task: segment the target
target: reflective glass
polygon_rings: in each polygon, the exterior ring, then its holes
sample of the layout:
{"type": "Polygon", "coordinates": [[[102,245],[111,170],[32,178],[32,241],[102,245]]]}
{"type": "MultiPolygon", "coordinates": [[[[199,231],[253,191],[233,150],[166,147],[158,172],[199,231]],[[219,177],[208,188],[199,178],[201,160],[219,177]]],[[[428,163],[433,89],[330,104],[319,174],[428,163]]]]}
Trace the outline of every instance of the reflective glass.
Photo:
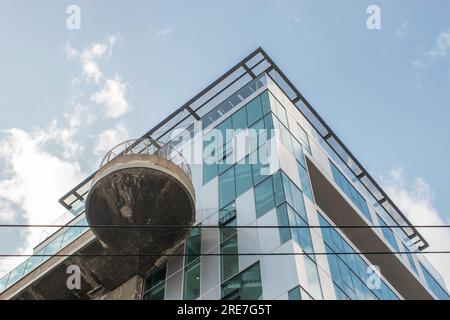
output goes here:
{"type": "Polygon", "coordinates": [[[247,110],[247,114],[248,126],[250,126],[258,120],[262,118],[263,114],[260,95],[247,104],[246,108],[247,110]]]}
{"type": "Polygon", "coordinates": [[[238,129],[244,129],[248,127],[247,122],[247,116],[246,107],[243,107],[235,113],[233,114],[232,119],[232,123],[233,129],[237,130],[238,129]]]}
{"type": "Polygon", "coordinates": [[[298,166],[299,174],[301,182],[302,188],[303,193],[313,202],[314,202],[314,200],[311,187],[310,182],[309,176],[307,171],[299,162],[298,166]]]}
{"type": "Polygon", "coordinates": [[[219,207],[223,207],[228,204],[235,199],[236,194],[235,190],[235,186],[234,169],[230,168],[219,176],[219,207]]]}
{"type": "Polygon", "coordinates": [[[237,234],[225,241],[220,245],[221,259],[221,277],[222,281],[224,281],[235,275],[239,271],[238,256],[238,247],[237,234]]]}
{"type": "Polygon", "coordinates": [[[268,178],[261,183],[255,187],[256,214],[257,218],[259,218],[270,210],[275,207],[275,201],[272,183],[272,179],[268,178]]]}
{"type": "Polygon", "coordinates": [[[193,228],[191,231],[189,236],[185,243],[185,265],[187,265],[198,259],[200,257],[201,249],[201,229],[199,228],[193,228]]]}
{"type": "MultiPolygon", "coordinates": [[[[287,213],[286,205],[282,205],[282,206],[277,207],[277,214],[278,222],[279,226],[289,226],[288,214],[287,213]]],[[[279,231],[280,235],[280,239],[282,244],[290,240],[291,240],[291,230],[288,228],[280,228],[279,231]]]]}
{"type": "Polygon", "coordinates": [[[322,294],[317,267],[314,261],[309,258],[308,256],[304,256],[305,265],[308,284],[309,291],[313,298],[317,300],[322,298],[322,294]]]}
{"type": "Polygon", "coordinates": [[[246,158],[240,161],[235,167],[236,189],[236,196],[239,196],[248,190],[253,186],[252,172],[252,168],[251,164],[248,163],[248,157],[246,157],[246,158]]]}
{"type": "Polygon", "coordinates": [[[198,262],[185,269],[184,280],[184,285],[183,296],[185,300],[194,300],[198,298],[200,294],[200,263],[198,262]]]}

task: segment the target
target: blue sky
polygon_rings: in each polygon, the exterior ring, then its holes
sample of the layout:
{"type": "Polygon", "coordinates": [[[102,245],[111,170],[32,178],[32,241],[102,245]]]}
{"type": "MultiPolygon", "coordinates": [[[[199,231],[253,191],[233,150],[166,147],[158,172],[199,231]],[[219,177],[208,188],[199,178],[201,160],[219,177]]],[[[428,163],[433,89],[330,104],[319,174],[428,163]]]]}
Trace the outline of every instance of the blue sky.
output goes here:
{"type": "MultiPolygon", "coordinates": [[[[263,47],[360,161],[398,201],[414,222],[425,224],[450,222],[450,203],[447,183],[450,179],[448,167],[450,131],[450,1],[343,1],[130,1],[27,1],[2,1],[0,15],[0,86],[1,90],[0,145],[0,220],[21,222],[50,222],[63,211],[55,201],[97,166],[103,150],[98,143],[111,144],[121,139],[140,136],[257,47],[263,47]],[[81,8],[81,30],[66,29],[66,9],[72,3],[81,8]],[[373,3],[381,8],[381,30],[368,30],[366,8],[373,3]],[[89,73],[82,69],[89,63],[97,68],[89,73]],[[67,151],[68,141],[73,148],[67,151]]],[[[9,231],[0,235],[0,251],[26,251],[37,236],[9,231]]],[[[429,235],[435,239],[450,235],[429,235]]]]}

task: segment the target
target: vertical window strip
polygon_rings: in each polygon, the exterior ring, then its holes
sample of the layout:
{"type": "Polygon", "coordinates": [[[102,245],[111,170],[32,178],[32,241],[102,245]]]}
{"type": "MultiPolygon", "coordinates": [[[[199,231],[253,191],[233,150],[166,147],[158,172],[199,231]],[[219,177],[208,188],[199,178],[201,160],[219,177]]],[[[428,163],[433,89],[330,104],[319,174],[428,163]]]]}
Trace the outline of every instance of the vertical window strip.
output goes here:
{"type": "MultiPolygon", "coordinates": [[[[215,144],[214,154],[206,155],[203,164],[203,184],[206,184],[219,174],[227,170],[230,163],[226,163],[222,166],[218,165],[216,157],[218,156],[223,158],[232,151],[232,139],[240,130],[244,130],[256,124],[256,122],[261,121],[256,127],[267,129],[267,141],[272,135],[273,126],[269,99],[267,90],[258,96],[217,125],[215,128],[221,132],[223,136],[222,142],[211,134],[206,134],[203,138],[203,150],[212,144],[215,144]],[[233,129],[234,135],[227,134],[227,129],[233,129]]],[[[260,146],[265,141],[257,139],[260,146]]]]}
{"type": "Polygon", "coordinates": [[[144,287],[143,300],[164,300],[165,291],[166,269],[166,263],[164,265],[151,272],[144,280],[144,287]]]}
{"type": "Polygon", "coordinates": [[[220,259],[221,263],[221,280],[222,282],[227,280],[236,274],[239,270],[238,249],[237,232],[236,228],[228,228],[236,225],[236,209],[235,204],[233,201],[232,203],[223,208],[219,212],[219,227],[229,227],[220,229],[220,253],[226,255],[221,255],[220,259]]]}
{"type": "Polygon", "coordinates": [[[350,199],[354,204],[363,214],[367,218],[369,222],[373,223],[366,201],[356,189],[339,170],[330,159],[329,161],[332,172],[334,180],[340,188],[350,199]]]}
{"type": "Polygon", "coordinates": [[[222,290],[222,300],[258,300],[262,299],[263,288],[261,282],[261,276],[260,265],[258,261],[257,263],[251,266],[234,277],[227,281],[221,286],[222,290]]]}
{"type": "Polygon", "coordinates": [[[193,300],[197,299],[200,295],[200,274],[201,266],[200,262],[201,248],[201,228],[195,228],[195,227],[191,230],[190,234],[185,243],[185,255],[184,263],[183,294],[183,298],[186,300],[193,300]]]}
{"type": "Polygon", "coordinates": [[[379,224],[382,228],[382,232],[385,239],[391,246],[394,250],[395,251],[400,251],[395,237],[394,233],[391,228],[389,228],[383,219],[378,215],[377,215],[379,222],[379,224]]]}
{"type": "Polygon", "coordinates": [[[298,167],[302,188],[303,193],[314,203],[314,199],[312,191],[312,189],[308,172],[304,166],[299,162],[297,163],[298,167]]]}
{"type": "MultiPolygon", "coordinates": [[[[369,275],[368,271],[368,264],[362,259],[360,255],[341,255],[329,254],[327,256],[330,268],[332,279],[334,283],[339,289],[336,293],[337,299],[343,299],[347,297],[351,299],[374,299],[395,300],[399,299],[395,294],[386,284],[381,278],[381,288],[370,290],[367,285],[367,279],[369,275]]],[[[335,229],[329,228],[330,225],[322,215],[318,212],[320,225],[328,228],[321,228],[322,237],[324,241],[326,252],[332,253],[337,252],[356,252],[347,242],[335,229]]]]}

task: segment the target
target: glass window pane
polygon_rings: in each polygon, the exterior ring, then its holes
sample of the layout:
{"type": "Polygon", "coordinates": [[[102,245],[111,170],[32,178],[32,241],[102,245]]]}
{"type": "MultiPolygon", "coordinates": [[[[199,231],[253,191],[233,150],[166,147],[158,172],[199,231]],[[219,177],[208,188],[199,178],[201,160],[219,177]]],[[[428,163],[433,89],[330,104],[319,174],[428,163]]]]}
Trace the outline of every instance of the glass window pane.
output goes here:
{"type": "Polygon", "coordinates": [[[247,104],[247,112],[248,126],[250,126],[255,122],[261,118],[262,118],[263,114],[261,102],[261,100],[259,96],[257,97],[247,104]]]}
{"type": "Polygon", "coordinates": [[[311,154],[309,140],[308,136],[305,130],[298,124],[298,130],[300,137],[299,137],[307,151],[311,154]]]}
{"type": "Polygon", "coordinates": [[[234,169],[230,168],[219,176],[219,207],[223,207],[231,202],[235,199],[235,186],[234,169]]]}
{"type": "Polygon", "coordinates": [[[295,288],[289,291],[288,294],[289,300],[301,300],[300,288],[299,287],[295,287],[295,288]]]}
{"type": "Polygon", "coordinates": [[[285,203],[285,198],[283,186],[282,177],[280,171],[277,172],[277,173],[272,176],[273,185],[275,196],[275,201],[277,206],[281,205],[284,201],[285,203]]]}
{"type": "Polygon", "coordinates": [[[294,210],[305,220],[307,220],[306,212],[303,197],[303,195],[301,191],[295,184],[291,182],[290,184],[291,194],[292,192],[293,206],[294,210]]]}
{"type": "Polygon", "coordinates": [[[314,201],[314,200],[311,187],[308,173],[304,167],[302,165],[298,164],[299,173],[301,181],[303,192],[313,203],[314,201]]]}
{"type": "Polygon", "coordinates": [[[262,108],[263,112],[263,114],[266,114],[270,112],[271,110],[269,96],[269,94],[267,90],[260,95],[261,99],[262,108]]]}
{"type": "Polygon", "coordinates": [[[165,290],[165,283],[163,283],[149,291],[145,293],[143,299],[146,300],[164,300],[165,290]]]}
{"type": "Polygon", "coordinates": [[[144,285],[144,291],[147,291],[152,288],[160,284],[165,281],[166,275],[166,265],[164,265],[150,273],[145,280],[144,285]]]}
{"type": "Polygon", "coordinates": [[[265,129],[264,126],[264,119],[260,119],[252,125],[251,124],[250,129],[254,130],[254,133],[257,138],[257,146],[259,147],[264,144],[267,140],[267,135],[265,135],[263,130],[265,129]]]}
{"type": "Polygon", "coordinates": [[[3,276],[0,280],[0,292],[4,290],[6,287],[9,275],[10,274],[7,274],[3,276]]]}
{"type": "Polygon", "coordinates": [[[384,237],[387,241],[392,247],[395,251],[399,251],[399,246],[398,248],[397,242],[394,235],[392,230],[388,227],[382,218],[378,216],[379,224],[384,228],[381,228],[383,233],[384,237]]]}
{"type": "MultiPolygon", "coordinates": [[[[278,222],[279,226],[290,226],[289,221],[287,213],[286,205],[283,205],[277,208],[277,212],[278,222]]],[[[281,228],[279,229],[280,235],[280,239],[282,244],[290,240],[291,238],[291,232],[289,228],[281,228]]]]}
{"type": "Polygon", "coordinates": [[[248,157],[246,157],[246,158],[240,161],[235,167],[236,189],[236,196],[240,196],[241,195],[248,190],[253,186],[252,172],[252,168],[251,164],[248,163],[248,157]]]}
{"type": "Polygon", "coordinates": [[[330,159],[330,166],[332,170],[333,177],[335,182],[341,189],[350,199],[354,204],[363,214],[371,223],[372,221],[371,216],[365,200],[355,188],[339,170],[330,159]]]}
{"type": "Polygon", "coordinates": [[[271,178],[268,178],[257,186],[255,188],[256,213],[258,219],[259,218],[270,210],[275,207],[275,201],[271,178]]]}
{"type": "Polygon", "coordinates": [[[220,248],[221,252],[221,277],[222,281],[224,281],[235,275],[235,274],[239,272],[238,255],[237,256],[238,250],[238,246],[237,235],[233,236],[221,244],[220,248]]]}
{"type": "Polygon", "coordinates": [[[239,274],[222,285],[222,297],[226,298],[231,295],[234,297],[238,296],[238,299],[240,299],[241,279],[240,274],[239,274]]]}
{"type": "Polygon", "coordinates": [[[48,255],[52,255],[58,252],[61,248],[63,238],[64,234],[62,234],[55,239],[46,246],[45,254],[48,255]]]}
{"type": "Polygon", "coordinates": [[[199,228],[193,228],[190,233],[189,238],[186,240],[185,245],[185,265],[187,265],[196,260],[199,258],[201,251],[201,229],[199,228]]]}
{"type": "MultiPolygon", "coordinates": [[[[44,254],[45,248],[43,248],[36,252],[36,254],[37,256],[31,256],[28,260],[28,262],[25,269],[25,274],[29,273],[31,271],[39,265],[40,265],[43,260],[43,257],[37,255],[41,255],[44,254]]],[[[74,229],[73,227],[72,229],[74,229]]],[[[79,227],[78,229],[80,229],[79,227]]]]}
{"type": "Polygon", "coordinates": [[[246,107],[243,107],[235,113],[234,113],[232,117],[232,121],[233,129],[237,130],[238,129],[244,129],[248,127],[247,124],[247,116],[246,107]]]}
{"type": "Polygon", "coordinates": [[[233,153],[233,149],[232,142],[230,141],[220,150],[218,152],[219,156],[218,165],[218,174],[220,175],[234,164],[233,153]]]}
{"type": "Polygon", "coordinates": [[[276,114],[281,122],[287,127],[288,127],[288,123],[286,111],[284,107],[276,100],[276,114]]]}
{"type": "Polygon", "coordinates": [[[257,264],[243,272],[241,278],[241,284],[242,300],[258,300],[262,298],[262,292],[261,279],[260,266],[258,262],[257,264]]]}
{"type": "MultiPolygon", "coordinates": [[[[415,274],[418,274],[414,261],[414,260],[411,254],[406,254],[406,256],[411,267],[415,274]]],[[[407,246],[405,246],[402,242],[403,247],[405,252],[409,252],[410,251],[407,246]]]]}
{"type": "Polygon", "coordinates": [[[269,169],[268,155],[268,151],[267,144],[265,144],[258,149],[249,156],[249,160],[252,164],[253,181],[253,185],[256,185],[260,182],[268,177],[269,169]]]}
{"type": "Polygon", "coordinates": [[[203,184],[205,184],[217,176],[218,172],[218,166],[215,157],[215,155],[212,156],[204,160],[203,167],[203,184]]]}
{"type": "MultiPolygon", "coordinates": [[[[71,242],[79,235],[80,235],[81,231],[82,228],[78,227],[70,227],[65,231],[63,239],[62,247],[66,246],[67,244],[71,242]]],[[[75,225],[81,225],[82,220],[81,220],[75,225]]]]}
{"type": "Polygon", "coordinates": [[[290,153],[294,155],[294,151],[293,147],[291,134],[289,132],[282,124],[280,127],[281,142],[287,149],[290,153]]]}
{"type": "MultiPolygon", "coordinates": [[[[221,226],[225,226],[229,227],[232,226],[236,226],[236,213],[235,202],[232,202],[232,203],[223,208],[219,211],[219,225],[221,226]]],[[[221,242],[236,234],[236,229],[234,228],[223,228],[221,229],[220,230],[220,240],[221,242]]]]}
{"type": "MultiPolygon", "coordinates": [[[[294,233],[297,232],[297,240],[301,248],[307,253],[312,253],[313,251],[313,246],[310,232],[309,228],[304,228],[309,225],[296,213],[289,207],[288,206],[289,218],[291,222],[289,223],[292,225],[303,227],[301,228],[295,228],[291,231],[294,233]]],[[[314,256],[312,256],[312,259],[314,259],[314,256]]]]}
{"type": "Polygon", "coordinates": [[[269,114],[264,117],[264,127],[267,131],[266,132],[266,139],[269,140],[273,137],[274,131],[273,133],[274,125],[272,115],[273,114],[269,114]]]}
{"type": "MultiPolygon", "coordinates": [[[[233,118],[229,117],[221,123],[216,127],[220,134],[221,132],[223,145],[217,145],[217,148],[220,148],[227,142],[231,139],[233,135],[231,133],[230,135],[229,129],[232,129],[232,119],[233,118]],[[227,135],[228,132],[228,137],[227,135]]],[[[220,144],[220,139],[217,139],[218,143],[220,144]]]]}
{"type": "Polygon", "coordinates": [[[322,295],[320,283],[316,263],[309,258],[310,257],[304,256],[305,265],[307,278],[308,280],[308,290],[314,299],[319,300],[317,299],[322,299],[322,295]]]}
{"type": "Polygon", "coordinates": [[[26,261],[25,261],[11,271],[10,274],[8,282],[8,284],[6,285],[10,286],[20,279],[21,279],[24,274],[25,268],[28,261],[27,259],[26,261]]]}
{"type": "Polygon", "coordinates": [[[184,299],[189,300],[193,300],[198,298],[200,294],[200,263],[198,262],[193,265],[192,266],[185,269],[184,282],[184,289],[183,291],[184,299]]]}

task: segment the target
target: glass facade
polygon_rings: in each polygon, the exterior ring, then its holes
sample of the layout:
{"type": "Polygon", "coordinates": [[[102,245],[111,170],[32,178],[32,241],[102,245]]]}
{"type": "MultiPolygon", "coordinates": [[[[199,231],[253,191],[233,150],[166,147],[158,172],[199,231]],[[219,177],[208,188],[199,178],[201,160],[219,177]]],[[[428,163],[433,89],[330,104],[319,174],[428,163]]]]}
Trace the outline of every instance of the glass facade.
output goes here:
{"type": "Polygon", "coordinates": [[[237,233],[236,229],[231,227],[236,226],[236,211],[235,204],[234,202],[219,210],[219,226],[224,228],[220,228],[220,236],[221,270],[221,281],[229,280],[228,279],[238,273],[239,269],[238,248],[237,233]]]}
{"type": "Polygon", "coordinates": [[[201,239],[201,228],[193,228],[188,238],[185,243],[184,275],[183,292],[183,298],[187,300],[193,300],[197,299],[200,295],[200,273],[201,239]]]}
{"type": "Polygon", "coordinates": [[[428,284],[428,286],[438,299],[445,300],[450,300],[450,295],[443,289],[442,285],[440,285],[433,275],[421,264],[420,265],[420,266],[427,284],[428,284]]]}
{"type": "Polygon", "coordinates": [[[144,285],[143,300],[164,300],[165,290],[166,269],[166,265],[161,266],[163,267],[158,268],[150,273],[144,281],[144,285]]]}
{"type": "Polygon", "coordinates": [[[0,293],[4,290],[18,281],[23,277],[35,269],[50,258],[50,256],[56,254],[81,235],[85,233],[90,228],[82,226],[88,226],[87,220],[82,213],[79,218],[75,219],[72,225],[76,225],[78,227],[71,227],[69,222],[69,226],[62,228],[62,232],[56,233],[49,238],[52,240],[44,240],[48,242],[40,249],[33,253],[35,255],[28,258],[22,263],[14,269],[5,275],[0,280],[0,293]],[[51,255],[49,256],[42,256],[44,255],[51,255]]]}
{"type": "Polygon", "coordinates": [[[323,216],[319,214],[320,225],[327,228],[321,228],[324,243],[326,248],[327,255],[334,286],[338,299],[367,300],[383,299],[384,300],[398,300],[397,296],[389,287],[384,280],[379,279],[380,288],[369,288],[371,285],[369,278],[372,274],[369,269],[369,265],[359,254],[331,254],[334,253],[357,253],[339,233],[336,229],[329,227],[331,226],[323,216]]]}
{"type": "MultiPolygon", "coordinates": [[[[264,290],[263,282],[261,278],[261,266],[258,262],[239,273],[239,245],[237,229],[232,227],[237,225],[236,199],[253,188],[256,219],[260,219],[273,209],[276,213],[280,241],[282,245],[290,241],[297,244],[306,254],[303,258],[304,273],[306,277],[306,283],[287,290],[287,297],[292,300],[324,299],[313,242],[307,216],[303,195],[314,204],[314,196],[305,159],[305,153],[312,157],[309,135],[298,122],[291,120],[284,105],[269,91],[265,90],[214,127],[223,134],[223,140],[213,137],[207,133],[204,137],[204,149],[210,147],[211,153],[206,153],[206,158],[212,158],[219,163],[203,164],[203,185],[218,175],[219,228],[219,239],[220,265],[219,276],[222,299],[260,299],[264,290]],[[268,140],[276,135],[277,140],[295,157],[299,180],[296,184],[281,168],[271,175],[263,174],[261,168],[267,168],[266,161],[270,150],[268,140]],[[235,150],[236,135],[247,128],[264,129],[271,130],[262,137],[256,136],[250,143],[250,147],[241,159],[236,159],[235,150]],[[231,135],[229,129],[235,130],[231,135]]],[[[336,299],[380,299],[395,300],[401,298],[384,279],[380,278],[378,287],[372,286],[370,280],[370,264],[360,255],[353,248],[338,231],[332,228],[321,228],[321,232],[327,253],[327,259],[336,299]],[[339,255],[338,252],[355,253],[347,255],[339,255]]],[[[373,223],[367,202],[364,197],[334,162],[329,161],[334,181],[366,218],[373,223]]],[[[184,299],[197,299],[199,295],[200,263],[195,259],[184,266],[183,295],[184,299]]],[[[395,232],[387,227],[381,229],[384,237],[394,250],[398,250],[395,232]]],[[[413,271],[417,273],[411,254],[405,256],[413,271]]],[[[443,297],[437,282],[430,282],[430,286],[443,297]]],[[[330,223],[318,213],[321,226],[330,226],[330,223]]],[[[384,220],[379,217],[378,224],[386,226],[384,220]]]]}
{"type": "Polygon", "coordinates": [[[313,300],[313,299],[310,294],[300,286],[297,286],[289,291],[288,294],[288,299],[291,300],[313,300]]]}
{"type": "Polygon", "coordinates": [[[222,300],[260,300],[262,297],[262,288],[261,277],[260,264],[256,262],[256,264],[248,268],[237,275],[231,279],[222,284],[222,300]]]}
{"type": "Polygon", "coordinates": [[[363,214],[367,218],[370,223],[372,220],[366,201],[356,189],[339,170],[331,160],[330,164],[335,182],[341,189],[351,200],[356,206],[363,214]]]}

